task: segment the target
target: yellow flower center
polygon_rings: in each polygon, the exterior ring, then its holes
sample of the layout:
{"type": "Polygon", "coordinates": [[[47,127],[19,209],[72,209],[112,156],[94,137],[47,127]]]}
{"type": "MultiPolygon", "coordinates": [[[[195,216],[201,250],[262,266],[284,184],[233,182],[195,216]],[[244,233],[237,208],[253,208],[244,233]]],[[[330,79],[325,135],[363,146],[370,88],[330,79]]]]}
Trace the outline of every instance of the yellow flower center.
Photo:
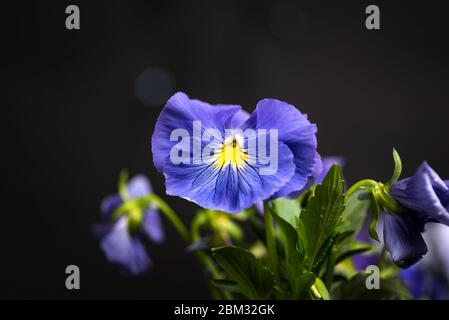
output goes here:
{"type": "Polygon", "coordinates": [[[221,148],[215,155],[215,163],[217,168],[222,168],[222,167],[230,164],[235,168],[240,168],[245,165],[248,158],[246,151],[242,146],[241,142],[238,141],[237,137],[233,137],[231,138],[226,138],[226,139],[221,148]]]}

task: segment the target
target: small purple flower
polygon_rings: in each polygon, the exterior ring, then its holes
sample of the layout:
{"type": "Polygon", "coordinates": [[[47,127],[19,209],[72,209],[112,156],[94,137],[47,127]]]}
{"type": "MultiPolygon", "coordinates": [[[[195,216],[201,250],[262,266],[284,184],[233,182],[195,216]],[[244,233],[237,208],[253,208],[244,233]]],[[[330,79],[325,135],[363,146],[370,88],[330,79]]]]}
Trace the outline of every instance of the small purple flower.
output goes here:
{"type": "Polygon", "coordinates": [[[119,217],[113,217],[113,212],[126,202],[130,203],[134,200],[145,196],[152,193],[152,188],[147,178],[141,175],[137,175],[128,182],[126,190],[129,199],[124,201],[118,193],[107,197],[103,201],[101,207],[103,215],[103,222],[93,226],[93,232],[100,240],[100,245],[108,260],[119,267],[122,272],[127,275],[136,275],[146,273],[151,266],[151,261],[145,249],[144,244],[145,238],[153,242],[160,243],[164,238],[164,234],[159,214],[156,209],[150,207],[142,209],[136,205],[131,207],[130,212],[125,212],[119,217]]]}
{"type": "Polygon", "coordinates": [[[431,222],[441,223],[449,227],[449,180],[443,181],[433,169],[425,162],[418,169],[414,175],[408,178],[399,181],[391,186],[390,195],[400,203],[407,211],[403,213],[395,214],[384,214],[383,230],[385,247],[390,253],[394,262],[401,267],[406,268],[420,260],[427,252],[427,247],[422,235],[426,223],[431,222]]]}
{"type": "Polygon", "coordinates": [[[237,105],[212,105],[190,98],[180,91],[170,98],[158,118],[152,140],[152,150],[155,167],[164,174],[168,194],[182,197],[208,209],[236,213],[260,201],[293,195],[296,192],[304,188],[315,167],[319,165],[320,159],[317,153],[316,126],[308,121],[307,116],[298,111],[294,106],[275,99],[264,99],[258,103],[254,112],[250,116],[237,105]],[[255,140],[260,138],[259,132],[265,130],[265,135],[272,137],[277,133],[277,167],[275,173],[267,175],[261,174],[261,169],[269,167],[257,156],[253,156],[248,150],[252,138],[245,136],[228,136],[229,129],[244,132],[249,129],[258,132],[255,140]],[[181,130],[192,137],[187,143],[191,150],[200,145],[202,151],[210,141],[195,137],[194,122],[200,122],[204,133],[213,130],[214,154],[210,156],[208,162],[196,162],[193,153],[185,156],[185,161],[174,164],[171,158],[172,152],[180,142],[171,138],[174,131],[181,130]],[[230,151],[232,157],[224,157],[230,151]]]}

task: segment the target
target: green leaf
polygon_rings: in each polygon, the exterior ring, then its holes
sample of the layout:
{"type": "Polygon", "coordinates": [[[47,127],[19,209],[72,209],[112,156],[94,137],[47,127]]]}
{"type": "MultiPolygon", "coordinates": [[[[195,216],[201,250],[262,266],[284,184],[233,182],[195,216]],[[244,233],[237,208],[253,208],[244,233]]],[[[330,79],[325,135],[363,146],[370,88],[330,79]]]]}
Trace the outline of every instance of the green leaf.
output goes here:
{"type": "Polygon", "coordinates": [[[345,223],[339,232],[343,232],[348,230],[352,230],[353,232],[352,236],[348,237],[343,243],[348,243],[354,240],[356,236],[360,231],[367,216],[370,205],[370,192],[365,189],[359,189],[353,193],[347,201],[342,216],[345,223]]]}
{"type": "Polygon", "coordinates": [[[239,292],[239,288],[237,283],[233,281],[222,279],[214,279],[211,281],[213,285],[220,289],[227,290],[233,292],[239,292]]]}
{"type": "Polygon", "coordinates": [[[369,234],[371,238],[379,242],[380,242],[377,232],[377,226],[379,214],[380,211],[379,206],[373,191],[371,191],[371,218],[369,226],[369,234]]]}
{"type": "Polygon", "coordinates": [[[274,211],[273,216],[283,239],[280,243],[284,254],[285,260],[285,267],[289,283],[292,290],[297,296],[298,293],[294,290],[297,286],[298,274],[302,268],[303,256],[300,255],[297,248],[298,239],[298,235],[295,229],[286,221],[275,212],[274,211]]]}
{"type": "Polygon", "coordinates": [[[337,264],[350,257],[354,255],[355,255],[366,252],[372,249],[373,247],[369,245],[359,244],[352,244],[350,249],[344,252],[338,256],[336,260],[336,264],[337,264]]]}
{"type": "Polygon", "coordinates": [[[292,288],[292,292],[291,299],[296,300],[302,300],[307,299],[312,285],[316,282],[316,277],[313,273],[307,272],[306,273],[300,274],[295,277],[294,285],[292,288]]]}
{"type": "Polygon", "coordinates": [[[329,247],[332,243],[331,239],[336,233],[336,227],[341,220],[344,207],[344,183],[341,170],[335,163],[329,171],[322,184],[317,186],[315,190],[315,194],[309,199],[307,206],[301,213],[298,227],[299,235],[302,240],[306,255],[306,259],[309,270],[312,270],[313,266],[318,263],[317,256],[320,251],[325,247],[329,247]]]}
{"type": "Polygon", "coordinates": [[[312,290],[317,298],[324,300],[330,300],[330,295],[325,284],[324,283],[320,278],[316,278],[315,282],[312,288],[312,290]]]}
{"type": "Polygon", "coordinates": [[[283,238],[281,242],[283,245],[285,258],[288,265],[296,274],[300,266],[301,260],[298,252],[297,247],[298,236],[296,230],[286,221],[274,212],[273,216],[278,226],[280,231],[283,238]]]}
{"type": "Polygon", "coordinates": [[[286,221],[295,229],[296,229],[297,221],[300,215],[300,207],[297,201],[295,200],[291,200],[284,198],[279,198],[272,201],[273,205],[274,203],[274,208],[276,212],[280,217],[286,221]]]}
{"type": "Polygon", "coordinates": [[[239,288],[241,293],[250,299],[263,299],[269,294],[273,287],[274,283],[273,275],[267,268],[263,266],[260,260],[256,259],[252,253],[245,249],[234,246],[228,246],[212,249],[212,254],[231,280],[236,282],[239,288]]]}
{"type": "Polygon", "coordinates": [[[350,230],[346,231],[341,232],[343,233],[338,233],[338,234],[335,240],[335,244],[339,244],[344,242],[350,237],[354,235],[354,231],[350,230]]]}

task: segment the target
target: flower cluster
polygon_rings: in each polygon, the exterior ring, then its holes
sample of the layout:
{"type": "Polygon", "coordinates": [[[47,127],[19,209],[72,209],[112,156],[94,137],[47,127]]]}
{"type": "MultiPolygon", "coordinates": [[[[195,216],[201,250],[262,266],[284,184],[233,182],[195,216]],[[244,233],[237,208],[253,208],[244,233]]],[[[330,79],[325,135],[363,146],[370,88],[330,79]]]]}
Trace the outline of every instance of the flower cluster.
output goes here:
{"type": "Polygon", "coordinates": [[[449,226],[449,180],[443,181],[433,169],[425,162],[418,169],[413,176],[399,181],[392,185],[390,191],[391,196],[399,202],[406,210],[400,213],[388,213],[384,215],[383,232],[386,249],[390,252],[393,260],[400,266],[407,267],[419,261],[427,251],[427,247],[421,234],[424,231],[426,223],[432,222],[444,224],[449,226]]]}
{"type": "MultiPolygon", "coordinates": [[[[170,98],[161,112],[155,126],[151,146],[155,168],[164,175],[167,195],[182,197],[201,206],[188,228],[165,201],[154,194],[147,179],[138,175],[128,182],[122,175],[119,182],[119,193],[108,197],[102,202],[103,222],[93,227],[108,260],[126,274],[135,275],[146,273],[152,264],[145,247],[146,242],[160,243],[164,237],[159,212],[163,214],[186,242],[187,250],[194,253],[210,282],[211,292],[214,298],[335,299],[355,298],[394,299],[412,297],[404,286],[404,280],[416,298],[416,279],[424,280],[422,263],[406,271],[399,271],[414,265],[426,255],[428,248],[423,236],[429,222],[447,228],[449,224],[449,180],[443,180],[425,161],[411,177],[400,180],[402,161],[394,149],[395,170],[390,181],[383,183],[370,179],[364,179],[348,187],[341,170],[344,161],[339,157],[320,157],[317,151],[316,125],[291,104],[274,99],[262,99],[250,115],[238,105],[213,105],[193,99],[180,92],[170,98]],[[367,267],[366,260],[382,269],[379,293],[365,288],[368,279],[362,268],[367,267]],[[246,224],[258,239],[255,243],[248,242],[241,224],[246,224]]],[[[439,298],[448,286],[436,287],[439,298]]],[[[449,273],[443,278],[449,283],[449,273]]]]}

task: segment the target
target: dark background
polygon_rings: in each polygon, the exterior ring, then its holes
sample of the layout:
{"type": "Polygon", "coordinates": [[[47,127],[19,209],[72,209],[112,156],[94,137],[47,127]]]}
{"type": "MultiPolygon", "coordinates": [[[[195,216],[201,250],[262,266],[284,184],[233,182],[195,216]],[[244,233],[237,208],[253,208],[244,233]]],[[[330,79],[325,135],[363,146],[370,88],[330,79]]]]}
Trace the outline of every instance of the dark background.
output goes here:
{"type": "Polygon", "coordinates": [[[149,279],[124,279],[106,261],[90,231],[91,224],[100,220],[99,204],[104,196],[115,191],[118,174],[122,168],[149,176],[157,193],[164,196],[186,222],[192,218],[196,206],[184,200],[165,196],[162,176],[156,172],[152,164],[150,141],[156,119],[165,99],[179,89],[193,97],[213,103],[240,104],[251,111],[259,99],[270,97],[287,101],[306,113],[318,125],[319,150],[322,155],[341,155],[347,159],[345,174],[350,183],[362,178],[388,179],[392,172],[391,147],[396,146],[404,159],[404,175],[410,175],[425,158],[445,178],[449,178],[449,99],[448,24],[443,2],[427,1],[414,4],[408,1],[184,1],[16,1],[14,5],[1,4],[3,81],[2,88],[2,199],[0,243],[0,298],[209,298],[199,269],[192,256],[184,252],[184,243],[167,223],[167,242],[150,248],[155,267],[149,279]],[[77,264],[81,271],[81,291],[65,290],[65,266],[77,264]],[[377,3],[381,12],[381,30],[370,31],[365,28],[365,7],[377,3]],[[70,4],[79,5],[81,13],[81,30],[67,30],[65,8],[70,4]]]}

